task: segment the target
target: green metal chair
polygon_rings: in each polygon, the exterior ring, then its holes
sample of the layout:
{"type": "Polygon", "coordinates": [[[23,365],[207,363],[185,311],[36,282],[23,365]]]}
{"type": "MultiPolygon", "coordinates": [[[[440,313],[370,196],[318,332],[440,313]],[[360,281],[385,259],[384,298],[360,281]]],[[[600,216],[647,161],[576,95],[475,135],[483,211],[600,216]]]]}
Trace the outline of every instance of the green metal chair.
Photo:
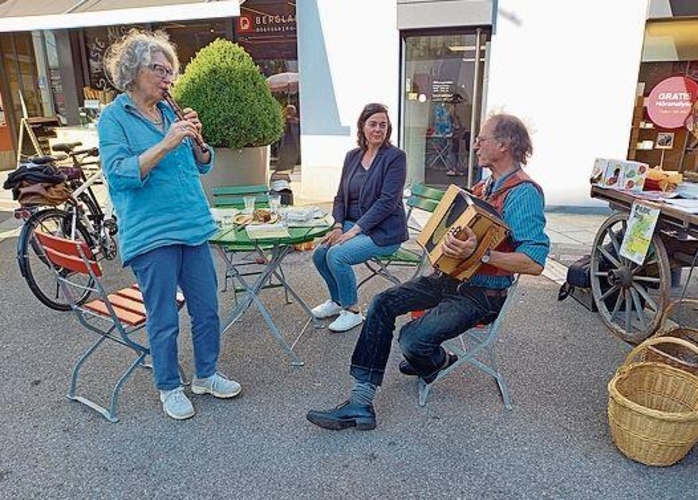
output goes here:
{"type": "Polygon", "coordinates": [[[406,199],[408,227],[410,234],[410,239],[391,255],[375,257],[364,263],[371,273],[358,283],[357,289],[377,275],[398,286],[402,281],[391,270],[409,268],[414,269],[411,277],[417,276],[423,269],[426,258],[426,252],[416,246],[413,237],[421,231],[422,227],[415,221],[413,216],[415,210],[431,213],[435,210],[445,191],[429,187],[419,183],[409,187],[409,194],[406,199]]]}
{"type": "Polygon", "coordinates": [[[248,196],[255,196],[255,207],[268,207],[269,193],[269,188],[265,185],[242,185],[244,186],[224,187],[215,187],[212,191],[214,208],[244,208],[244,198],[248,196]]]}

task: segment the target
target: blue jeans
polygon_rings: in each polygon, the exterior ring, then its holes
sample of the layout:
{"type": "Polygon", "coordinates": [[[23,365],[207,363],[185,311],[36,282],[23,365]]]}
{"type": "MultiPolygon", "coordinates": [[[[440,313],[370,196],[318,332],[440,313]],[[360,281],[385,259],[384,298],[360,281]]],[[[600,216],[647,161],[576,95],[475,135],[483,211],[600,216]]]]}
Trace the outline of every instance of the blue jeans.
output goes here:
{"type": "MultiPolygon", "coordinates": [[[[313,261],[319,273],[325,281],[332,301],[344,308],[355,305],[358,301],[356,277],[352,266],[366,261],[373,257],[393,254],[399,248],[401,244],[382,246],[376,245],[368,235],[362,233],[339,245],[328,246],[323,244],[317,247],[313,255],[313,261]]],[[[355,224],[348,221],[344,223],[343,232],[347,231],[355,224]]]]}
{"type": "Polygon", "coordinates": [[[488,290],[438,274],[417,278],[378,294],[372,301],[352,356],[350,373],[356,380],[381,385],[390,352],[396,318],[411,311],[428,310],[423,316],[404,325],[401,329],[398,341],[404,356],[421,377],[429,376],[444,365],[446,353],[440,344],[481,323],[489,323],[495,320],[506,298],[488,296],[488,290]]]}
{"type": "Polygon", "coordinates": [[[155,385],[160,390],[172,390],[182,385],[178,368],[178,353],[177,340],[179,332],[179,317],[175,299],[178,287],[182,290],[190,316],[196,377],[203,378],[215,374],[220,347],[220,327],[218,313],[217,278],[209,244],[205,243],[196,247],[178,244],[157,248],[133,258],[130,264],[143,294],[147,317],[146,325],[151,352],[155,385]]]}

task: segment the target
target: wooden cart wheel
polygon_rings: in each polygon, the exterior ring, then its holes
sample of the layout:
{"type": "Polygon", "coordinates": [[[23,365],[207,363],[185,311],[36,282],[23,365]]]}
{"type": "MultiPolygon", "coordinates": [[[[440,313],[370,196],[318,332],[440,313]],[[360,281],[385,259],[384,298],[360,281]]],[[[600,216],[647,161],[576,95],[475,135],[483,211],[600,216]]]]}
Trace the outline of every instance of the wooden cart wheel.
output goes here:
{"type": "Polygon", "coordinates": [[[591,258],[591,283],[594,300],[603,321],[612,333],[631,344],[638,344],[651,335],[659,328],[669,296],[670,278],[669,261],[665,246],[657,234],[653,236],[644,264],[639,265],[619,255],[622,240],[627,228],[628,214],[620,213],[611,216],[599,228],[593,244],[591,258]]]}

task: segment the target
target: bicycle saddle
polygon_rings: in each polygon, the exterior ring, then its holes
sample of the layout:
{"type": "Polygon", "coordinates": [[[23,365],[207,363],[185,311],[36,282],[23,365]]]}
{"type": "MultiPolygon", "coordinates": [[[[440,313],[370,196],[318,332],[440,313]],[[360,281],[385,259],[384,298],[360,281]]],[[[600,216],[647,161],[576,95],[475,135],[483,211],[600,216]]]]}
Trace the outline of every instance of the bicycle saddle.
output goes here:
{"type": "Polygon", "coordinates": [[[55,151],[59,152],[70,153],[75,148],[82,145],[82,142],[74,142],[70,143],[61,143],[52,145],[52,149],[55,151]]]}

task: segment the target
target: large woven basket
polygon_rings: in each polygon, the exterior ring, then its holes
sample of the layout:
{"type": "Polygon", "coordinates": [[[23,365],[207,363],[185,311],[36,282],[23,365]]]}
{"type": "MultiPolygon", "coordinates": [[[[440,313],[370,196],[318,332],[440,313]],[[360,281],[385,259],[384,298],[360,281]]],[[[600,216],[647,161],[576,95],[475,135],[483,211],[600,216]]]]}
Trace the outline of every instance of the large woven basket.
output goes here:
{"type": "MultiPolygon", "coordinates": [[[[678,345],[668,344],[664,344],[660,346],[650,346],[644,352],[643,357],[644,361],[649,361],[665,363],[698,376],[698,354],[691,350],[678,345]]],[[[663,324],[662,329],[653,336],[671,337],[683,339],[695,345],[698,345],[698,329],[683,327],[666,328],[663,324]]],[[[679,305],[691,303],[695,305],[698,304],[698,300],[692,299],[681,299],[671,303],[666,309],[663,318],[663,323],[665,323],[672,311],[679,305]]]]}
{"type": "Polygon", "coordinates": [[[698,441],[698,377],[685,371],[663,363],[651,362],[632,362],[643,351],[651,346],[665,343],[679,345],[698,353],[698,348],[685,340],[668,337],[653,337],[638,345],[628,356],[608,385],[609,396],[608,415],[612,437],[619,450],[628,457],[643,464],[657,466],[669,466],[681,460],[698,441]]]}

